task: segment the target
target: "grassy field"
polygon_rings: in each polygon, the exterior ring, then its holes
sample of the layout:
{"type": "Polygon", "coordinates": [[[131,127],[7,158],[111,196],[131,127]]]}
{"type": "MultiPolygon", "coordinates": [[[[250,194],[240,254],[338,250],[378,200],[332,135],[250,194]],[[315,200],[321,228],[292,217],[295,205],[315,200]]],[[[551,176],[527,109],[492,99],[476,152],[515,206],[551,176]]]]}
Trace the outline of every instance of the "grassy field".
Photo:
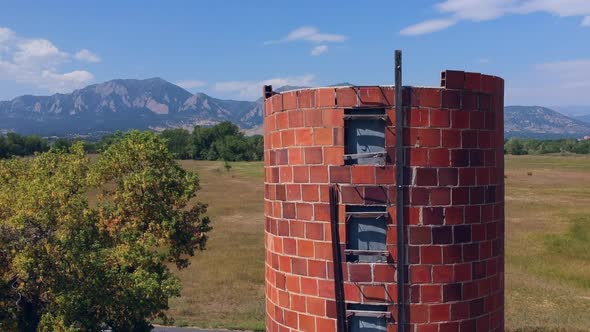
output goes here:
{"type": "MultiPolygon", "coordinates": [[[[506,234],[506,318],[509,331],[590,331],[590,156],[506,156],[506,199],[507,205],[506,234]]],[[[198,199],[210,204],[209,215],[213,218],[213,229],[207,251],[196,256],[191,267],[179,273],[184,285],[182,297],[172,300],[170,314],[176,321],[176,325],[260,330],[264,329],[264,308],[263,175],[262,163],[232,163],[232,170],[227,173],[221,162],[206,162],[184,161],[183,166],[199,173],[203,190],[198,199]]]]}

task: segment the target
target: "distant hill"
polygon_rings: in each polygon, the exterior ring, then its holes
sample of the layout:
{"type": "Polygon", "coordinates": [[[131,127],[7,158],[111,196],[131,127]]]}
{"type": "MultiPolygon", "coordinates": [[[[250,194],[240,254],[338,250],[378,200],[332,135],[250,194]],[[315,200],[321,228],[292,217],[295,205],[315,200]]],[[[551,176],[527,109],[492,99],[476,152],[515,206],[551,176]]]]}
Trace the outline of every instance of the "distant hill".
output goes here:
{"type": "MultiPolygon", "coordinates": [[[[159,78],[141,80],[129,79],[118,79],[98,84],[91,85],[68,94],[55,94],[51,96],[37,96],[27,95],[18,97],[10,101],[0,101],[0,133],[13,131],[22,134],[36,134],[44,136],[75,136],[84,135],[97,136],[118,130],[141,129],[191,128],[197,125],[210,125],[223,121],[231,121],[237,124],[248,134],[262,133],[262,97],[255,101],[244,101],[217,99],[202,93],[193,94],[178,86],[159,78]]],[[[506,106],[505,111],[505,121],[506,137],[524,137],[547,138],[579,137],[590,134],[590,125],[578,119],[573,119],[548,108],[537,106],[506,106]]],[[[300,86],[282,86],[274,90],[280,92],[304,88],[300,86]]],[[[348,86],[353,84],[343,82],[331,86],[348,86]]]]}
{"type": "Polygon", "coordinates": [[[582,115],[574,116],[575,119],[585,122],[589,124],[590,124],[590,114],[585,114],[587,115],[582,115]]]}
{"type": "Polygon", "coordinates": [[[505,135],[508,139],[510,137],[533,138],[542,138],[546,139],[555,138],[578,138],[585,135],[590,135],[590,124],[566,116],[551,109],[539,106],[506,106],[504,115],[505,121],[505,135]]]}
{"type": "Polygon", "coordinates": [[[0,132],[13,131],[24,134],[56,135],[77,134],[86,134],[135,128],[140,129],[159,129],[177,127],[191,128],[195,125],[208,125],[227,120],[231,121],[244,128],[254,127],[262,122],[261,106],[255,102],[217,99],[202,93],[192,94],[178,86],[159,78],[152,78],[143,80],[119,79],[93,85],[74,91],[69,94],[57,94],[50,96],[39,96],[25,95],[9,101],[0,102],[0,132]]]}

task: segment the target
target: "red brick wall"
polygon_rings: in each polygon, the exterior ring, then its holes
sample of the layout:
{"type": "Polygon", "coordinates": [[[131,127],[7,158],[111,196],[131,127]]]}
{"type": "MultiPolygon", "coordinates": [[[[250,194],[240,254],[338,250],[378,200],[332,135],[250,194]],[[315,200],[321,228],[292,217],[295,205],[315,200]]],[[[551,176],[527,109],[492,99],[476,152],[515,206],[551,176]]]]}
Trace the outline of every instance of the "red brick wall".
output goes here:
{"type": "MultiPolygon", "coordinates": [[[[501,78],[473,73],[445,71],[441,88],[405,88],[403,105],[405,110],[404,141],[407,165],[405,215],[409,272],[407,288],[409,331],[504,331],[504,201],[503,102],[504,84],[501,78]]],[[[335,331],[336,321],[329,210],[329,185],[338,183],[340,194],[340,238],[344,249],[346,241],[344,204],[368,204],[389,205],[390,218],[387,240],[392,262],[397,262],[395,212],[395,94],[393,88],[372,86],[307,89],[276,94],[265,100],[265,194],[267,331],[335,331]],[[344,108],[384,107],[388,116],[386,131],[387,162],[385,166],[344,166],[344,108]]],[[[349,303],[397,302],[396,263],[344,263],[345,297],[349,303]]],[[[393,304],[389,309],[395,317],[397,310],[393,304]]],[[[394,322],[389,325],[391,331],[398,331],[394,322]]]]}

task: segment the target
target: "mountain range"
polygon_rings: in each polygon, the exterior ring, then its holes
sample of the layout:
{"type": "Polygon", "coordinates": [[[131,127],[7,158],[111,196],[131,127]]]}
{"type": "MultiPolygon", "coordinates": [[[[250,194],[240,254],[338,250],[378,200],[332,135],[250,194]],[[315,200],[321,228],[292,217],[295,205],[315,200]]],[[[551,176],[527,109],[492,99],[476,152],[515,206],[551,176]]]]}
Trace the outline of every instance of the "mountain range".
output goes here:
{"type": "MultiPolygon", "coordinates": [[[[255,101],[242,101],[218,99],[202,93],[193,94],[178,86],[160,78],[143,79],[118,79],[98,84],[91,85],[68,94],[56,94],[49,96],[24,95],[9,101],[0,101],[0,133],[15,132],[22,134],[36,134],[44,136],[99,136],[105,133],[133,128],[159,130],[170,128],[185,128],[190,129],[196,125],[210,125],[223,121],[231,121],[248,133],[260,133],[262,121],[262,98],[255,101]]],[[[505,128],[507,137],[540,137],[545,138],[590,136],[590,124],[578,119],[573,119],[550,109],[538,106],[506,106],[505,111],[505,128]]],[[[284,86],[276,91],[285,91],[301,87],[284,86]]],[[[347,82],[334,85],[352,85],[347,82]]]]}

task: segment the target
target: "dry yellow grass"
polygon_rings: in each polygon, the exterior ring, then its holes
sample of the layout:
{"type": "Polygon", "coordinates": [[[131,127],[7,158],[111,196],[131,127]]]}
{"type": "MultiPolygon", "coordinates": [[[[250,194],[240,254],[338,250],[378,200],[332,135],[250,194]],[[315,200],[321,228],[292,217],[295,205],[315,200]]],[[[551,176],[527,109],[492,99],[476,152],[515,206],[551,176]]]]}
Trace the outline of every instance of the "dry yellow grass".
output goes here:
{"type": "MultiPolygon", "coordinates": [[[[590,156],[506,156],[506,209],[506,322],[509,330],[522,332],[545,331],[590,331],[590,253],[590,241],[585,242],[584,234],[590,235],[590,180],[590,156]]],[[[225,171],[221,162],[205,162],[187,161],[181,163],[188,169],[199,172],[203,189],[198,199],[209,203],[213,229],[207,250],[194,258],[191,267],[179,273],[184,285],[182,297],[171,301],[170,315],[182,325],[262,330],[264,326],[264,266],[263,169],[261,163],[233,163],[229,174],[225,171]]]]}

